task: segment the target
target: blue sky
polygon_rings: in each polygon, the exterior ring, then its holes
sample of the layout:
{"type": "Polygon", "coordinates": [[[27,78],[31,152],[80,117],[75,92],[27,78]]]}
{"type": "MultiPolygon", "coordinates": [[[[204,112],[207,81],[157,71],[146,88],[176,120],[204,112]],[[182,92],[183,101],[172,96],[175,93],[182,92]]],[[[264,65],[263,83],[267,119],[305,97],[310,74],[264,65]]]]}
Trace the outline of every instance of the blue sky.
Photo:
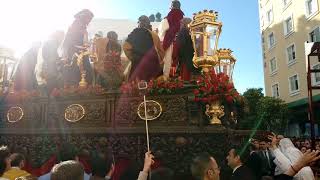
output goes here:
{"type": "MultiPolygon", "coordinates": [[[[26,1],[16,0],[6,0],[1,3],[0,10],[0,21],[3,25],[0,29],[0,46],[7,46],[21,51],[26,49],[34,40],[42,40],[47,37],[49,33],[57,29],[66,29],[72,20],[75,13],[84,8],[91,9],[94,13],[96,18],[131,19],[136,21],[139,16],[144,14],[148,15],[159,12],[164,16],[168,13],[171,0],[74,0],[30,0],[26,1]]],[[[233,77],[234,77],[235,85],[239,92],[244,92],[247,88],[256,87],[264,87],[261,43],[259,29],[258,0],[181,0],[182,8],[186,16],[191,17],[193,13],[203,10],[204,9],[219,11],[219,20],[223,22],[222,32],[219,43],[219,48],[231,48],[237,60],[233,77]]]]}

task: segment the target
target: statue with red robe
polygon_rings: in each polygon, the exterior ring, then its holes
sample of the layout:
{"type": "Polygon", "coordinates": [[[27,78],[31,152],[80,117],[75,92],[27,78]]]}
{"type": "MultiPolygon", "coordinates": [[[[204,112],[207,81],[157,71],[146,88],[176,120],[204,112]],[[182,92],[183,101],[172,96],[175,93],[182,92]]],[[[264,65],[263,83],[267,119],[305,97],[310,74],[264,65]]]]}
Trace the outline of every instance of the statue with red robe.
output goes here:
{"type": "MultiPolygon", "coordinates": [[[[80,52],[85,43],[88,42],[87,26],[90,22],[94,16],[92,12],[88,9],[84,9],[75,15],[75,19],[70,27],[69,27],[62,45],[62,57],[65,59],[66,63],[65,67],[63,68],[63,72],[64,84],[72,86],[78,86],[81,78],[79,66],[78,67],[76,60],[78,58],[73,55],[80,52]]],[[[84,57],[83,62],[84,69],[86,72],[86,82],[91,85],[93,76],[93,71],[90,62],[89,57],[84,57]]]]}
{"type": "Polygon", "coordinates": [[[164,18],[160,24],[159,29],[159,34],[160,38],[162,41],[162,45],[165,52],[164,63],[163,75],[167,77],[169,77],[170,71],[172,71],[172,56],[175,46],[174,48],[174,43],[176,36],[180,29],[180,22],[183,18],[184,14],[180,8],[181,6],[180,2],[177,0],[173,0],[171,5],[171,9],[167,16],[167,17],[164,18]]]}
{"type": "Polygon", "coordinates": [[[152,29],[149,18],[146,16],[140,16],[138,24],[139,22],[138,28],[135,28],[128,36],[123,46],[124,51],[131,63],[131,67],[128,73],[128,81],[143,80],[148,81],[156,78],[162,75],[162,65],[161,67],[163,56],[163,50],[161,45],[160,40],[157,34],[150,29],[152,29]]]}

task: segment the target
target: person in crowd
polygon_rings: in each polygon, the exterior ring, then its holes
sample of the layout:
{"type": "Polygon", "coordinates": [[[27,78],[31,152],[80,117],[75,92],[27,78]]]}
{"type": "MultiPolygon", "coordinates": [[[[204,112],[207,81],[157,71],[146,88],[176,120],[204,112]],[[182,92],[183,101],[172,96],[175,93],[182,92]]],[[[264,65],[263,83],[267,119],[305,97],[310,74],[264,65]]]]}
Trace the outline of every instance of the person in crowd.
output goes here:
{"type": "Polygon", "coordinates": [[[261,140],[260,143],[260,154],[262,161],[262,176],[274,176],[275,166],[274,162],[273,164],[274,157],[272,153],[269,149],[269,146],[266,140],[261,140]]]}
{"type": "Polygon", "coordinates": [[[112,158],[107,155],[107,154],[100,153],[93,157],[91,162],[92,168],[92,174],[90,178],[90,180],[110,180],[112,176],[114,170],[114,166],[112,162],[112,158]]]}
{"type": "Polygon", "coordinates": [[[4,172],[10,169],[11,167],[10,152],[8,148],[6,147],[8,146],[1,146],[0,149],[0,180],[8,180],[8,179],[3,177],[4,172]]]}
{"type": "Polygon", "coordinates": [[[299,140],[296,140],[295,143],[294,143],[297,148],[301,149],[301,145],[299,140]]]}
{"type": "Polygon", "coordinates": [[[204,152],[195,157],[192,162],[190,167],[192,175],[196,180],[219,180],[220,178],[220,169],[215,159],[208,153],[204,152]]]}
{"type": "Polygon", "coordinates": [[[256,180],[260,180],[262,177],[262,161],[261,157],[257,148],[258,147],[253,144],[249,144],[249,147],[250,153],[249,157],[245,163],[245,164],[251,171],[255,177],[256,180]]]}
{"type": "Polygon", "coordinates": [[[21,90],[31,91],[37,89],[37,83],[35,73],[34,75],[35,68],[37,61],[38,51],[42,43],[38,42],[34,42],[32,46],[20,59],[16,70],[13,78],[14,82],[14,90],[17,91],[23,91],[21,90]]]}
{"type": "Polygon", "coordinates": [[[14,180],[38,180],[38,178],[34,176],[21,176],[23,177],[19,177],[14,180]]]}
{"type": "Polygon", "coordinates": [[[189,18],[183,18],[181,21],[180,30],[177,35],[177,37],[174,45],[177,46],[174,48],[173,57],[173,62],[172,67],[178,67],[179,76],[185,81],[190,81],[191,79],[191,75],[195,75],[200,74],[199,70],[198,69],[194,67],[193,62],[194,50],[192,41],[188,25],[191,21],[191,19],[189,18]]]}
{"type": "Polygon", "coordinates": [[[138,178],[138,180],[147,180],[148,175],[151,169],[151,166],[154,162],[154,157],[151,152],[146,152],[145,155],[143,170],[141,171],[140,172],[138,178]]]}
{"type": "Polygon", "coordinates": [[[107,33],[107,38],[96,38],[95,43],[96,41],[96,49],[98,57],[98,61],[95,65],[95,69],[97,73],[96,82],[98,84],[102,86],[103,88],[108,89],[117,89],[122,84],[123,78],[123,73],[121,61],[121,46],[118,42],[118,36],[116,32],[112,31],[111,31],[107,33]]]}
{"type": "Polygon", "coordinates": [[[240,151],[234,148],[228,152],[227,161],[229,167],[232,168],[233,172],[232,173],[231,180],[236,180],[240,179],[253,180],[255,179],[253,174],[250,169],[243,164],[243,154],[245,153],[240,153],[240,151]]]}
{"type": "Polygon", "coordinates": [[[315,148],[315,150],[319,150],[320,152],[320,144],[317,144],[315,148]]]}
{"type": "MultiPolygon", "coordinates": [[[[63,70],[63,74],[64,84],[72,86],[78,86],[81,78],[79,66],[78,66],[76,61],[77,57],[73,56],[77,53],[77,54],[82,50],[84,45],[88,42],[88,38],[87,27],[90,22],[94,16],[92,12],[88,9],[84,9],[76,14],[74,17],[75,19],[72,24],[69,28],[67,32],[61,48],[62,52],[62,58],[64,59],[65,63],[63,70]]],[[[85,78],[87,83],[90,84],[92,83],[93,73],[90,62],[89,57],[84,57],[83,62],[83,67],[86,74],[85,78]]]]}
{"type": "Polygon", "coordinates": [[[14,153],[10,156],[11,164],[11,168],[6,171],[2,176],[10,180],[14,180],[19,177],[23,176],[27,177],[28,176],[32,176],[29,173],[21,169],[23,169],[25,165],[25,158],[22,154],[18,153],[14,153]]]}
{"type": "Polygon", "coordinates": [[[60,58],[58,53],[58,49],[64,37],[64,32],[62,31],[55,31],[50,37],[48,41],[44,42],[40,48],[38,53],[37,62],[35,70],[36,80],[37,78],[38,87],[43,91],[40,91],[46,94],[46,95],[50,95],[51,91],[55,88],[61,88],[63,83],[62,76],[61,72],[59,71],[60,67],[58,65],[59,60],[60,62],[60,58]]]}
{"type": "Polygon", "coordinates": [[[163,73],[165,77],[169,77],[170,73],[170,70],[172,73],[172,65],[173,59],[172,57],[174,49],[174,43],[176,36],[180,29],[180,23],[183,18],[184,14],[182,10],[181,9],[181,3],[177,0],[173,0],[171,3],[171,9],[167,16],[162,20],[159,26],[159,35],[162,42],[162,45],[165,52],[163,73]]]}
{"type": "MultiPolygon", "coordinates": [[[[119,177],[119,180],[137,180],[138,175],[139,177],[139,172],[140,170],[139,165],[136,161],[130,160],[128,166],[126,166],[127,168],[123,171],[119,177]]],[[[143,178],[142,180],[144,180],[143,178]]]]}
{"type": "Polygon", "coordinates": [[[251,144],[252,144],[256,147],[254,147],[259,153],[260,148],[260,144],[259,140],[255,139],[251,139],[251,144]]]}
{"type": "Polygon", "coordinates": [[[280,140],[279,145],[277,143],[277,139],[275,135],[269,135],[269,139],[273,142],[271,142],[272,146],[271,147],[272,151],[275,156],[275,160],[274,161],[277,167],[276,177],[278,174],[282,174],[287,171],[291,168],[296,172],[296,176],[295,174],[294,179],[306,179],[310,180],[314,179],[314,176],[312,171],[310,167],[309,166],[301,168],[301,170],[297,171],[295,170],[297,169],[293,167],[294,163],[295,165],[303,155],[301,151],[294,146],[290,139],[286,138],[280,140]]]}
{"type": "Polygon", "coordinates": [[[123,46],[124,51],[131,63],[130,68],[127,68],[126,72],[124,73],[128,75],[128,80],[130,81],[143,80],[148,81],[156,78],[162,75],[162,70],[161,66],[164,53],[160,43],[159,37],[151,30],[151,26],[149,18],[144,15],[140,17],[139,16],[138,27],[139,28],[135,28],[128,36],[123,46]]]}
{"type": "Polygon", "coordinates": [[[151,152],[146,152],[145,155],[144,166],[142,171],[140,171],[139,175],[137,180],[147,180],[149,172],[150,173],[153,180],[173,180],[174,178],[174,173],[171,169],[162,167],[155,170],[151,172],[151,167],[154,163],[154,157],[151,152]]]}
{"type": "MultiPolygon", "coordinates": [[[[220,169],[217,163],[213,157],[207,153],[203,153],[194,158],[191,164],[191,170],[193,177],[197,180],[219,180],[220,178],[220,169]]],[[[296,163],[295,163],[284,172],[281,174],[275,177],[275,180],[293,180],[293,177],[303,168],[309,164],[316,161],[320,159],[320,155],[319,153],[320,151],[312,151],[308,150],[307,152],[300,157],[296,163]]],[[[276,144],[276,137],[274,137],[274,141],[276,144]]]]}
{"type": "Polygon", "coordinates": [[[277,135],[277,139],[279,143],[281,141],[279,140],[286,138],[282,135],[277,135]]]}
{"type": "Polygon", "coordinates": [[[302,153],[305,153],[307,150],[308,149],[304,146],[302,146],[300,150],[301,150],[302,153]]]}
{"type": "Polygon", "coordinates": [[[153,170],[151,173],[152,180],[174,180],[174,173],[171,169],[167,168],[160,168],[153,170]]]}
{"type": "Polygon", "coordinates": [[[54,166],[51,171],[50,180],[83,180],[84,178],[84,169],[82,165],[77,161],[71,160],[67,160],[69,161],[64,161],[54,166]]]}
{"type": "Polygon", "coordinates": [[[306,139],[304,145],[307,149],[311,149],[312,147],[311,146],[311,142],[310,141],[306,139]]]}
{"type": "MultiPolygon", "coordinates": [[[[296,179],[295,176],[301,170],[307,166],[311,163],[318,161],[320,158],[320,151],[313,151],[309,150],[299,158],[296,163],[294,163],[290,166],[286,172],[275,177],[275,180],[291,180],[296,179]]],[[[287,166],[288,165],[288,161],[283,161],[283,166],[287,166]]],[[[311,178],[312,180],[312,177],[311,178]]]]}
{"type": "MultiPolygon", "coordinates": [[[[78,154],[76,149],[73,145],[66,143],[65,143],[61,145],[61,149],[59,151],[59,157],[58,155],[60,162],[62,162],[72,160],[79,162],[79,157],[76,155],[78,154]]],[[[48,173],[39,177],[38,179],[41,180],[50,180],[50,178],[52,171],[48,173]]],[[[89,180],[90,176],[84,172],[84,180],[89,180]]]]}

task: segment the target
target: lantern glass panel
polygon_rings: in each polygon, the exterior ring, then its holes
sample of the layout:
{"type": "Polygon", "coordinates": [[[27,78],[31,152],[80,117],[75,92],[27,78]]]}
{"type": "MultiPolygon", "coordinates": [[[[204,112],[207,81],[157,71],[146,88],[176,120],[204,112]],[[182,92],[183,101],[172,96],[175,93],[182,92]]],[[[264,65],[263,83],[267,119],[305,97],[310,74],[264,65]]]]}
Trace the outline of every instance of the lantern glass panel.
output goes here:
{"type": "Polygon", "coordinates": [[[5,57],[1,57],[0,60],[0,82],[3,83],[7,83],[13,75],[15,69],[15,65],[16,63],[14,59],[12,59],[5,57]]]}
{"type": "Polygon", "coordinates": [[[195,43],[196,53],[197,57],[200,57],[204,55],[203,42],[203,34],[197,33],[195,36],[195,43]]]}
{"type": "Polygon", "coordinates": [[[208,54],[209,56],[213,56],[215,52],[216,45],[216,41],[218,33],[218,26],[212,25],[207,25],[205,30],[207,34],[207,40],[208,54]]]}

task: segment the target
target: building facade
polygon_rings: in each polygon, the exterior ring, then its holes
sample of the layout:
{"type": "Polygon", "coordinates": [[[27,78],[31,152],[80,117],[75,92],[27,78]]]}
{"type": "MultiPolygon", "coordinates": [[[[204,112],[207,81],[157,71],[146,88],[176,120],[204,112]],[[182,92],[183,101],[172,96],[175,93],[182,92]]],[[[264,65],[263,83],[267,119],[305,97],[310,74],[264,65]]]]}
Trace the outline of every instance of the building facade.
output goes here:
{"type": "MultiPolygon", "coordinates": [[[[308,95],[307,78],[306,63],[305,42],[315,42],[320,41],[320,16],[319,12],[320,8],[320,0],[259,0],[260,27],[263,56],[265,91],[266,95],[282,99],[287,103],[290,108],[297,108],[297,111],[301,112],[301,118],[306,118],[307,100],[308,95]]],[[[315,85],[320,85],[320,73],[312,75],[312,83],[315,85]]],[[[320,91],[318,90],[313,91],[315,101],[320,101],[320,91]]],[[[312,68],[320,68],[320,64],[315,58],[312,62],[312,68]]]]}

